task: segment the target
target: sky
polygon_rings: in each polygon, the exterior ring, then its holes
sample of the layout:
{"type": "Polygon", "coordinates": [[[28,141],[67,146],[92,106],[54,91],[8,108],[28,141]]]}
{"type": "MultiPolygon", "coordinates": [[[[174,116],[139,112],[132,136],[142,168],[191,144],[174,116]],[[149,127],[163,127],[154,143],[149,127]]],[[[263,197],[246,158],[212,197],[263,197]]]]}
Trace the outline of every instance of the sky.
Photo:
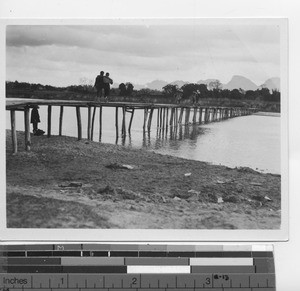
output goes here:
{"type": "Polygon", "coordinates": [[[176,22],[172,24],[137,24],[131,25],[114,23],[103,25],[8,25],[6,31],[6,81],[14,81],[46,84],[56,86],[65,86],[86,83],[93,83],[97,74],[102,70],[109,73],[115,83],[130,82],[137,84],[145,84],[154,80],[163,80],[169,82],[180,80],[191,82],[208,79],[218,79],[224,84],[230,81],[233,75],[241,75],[250,79],[259,86],[272,77],[280,77],[280,30],[278,25],[244,25],[184,24],[176,22]]]}

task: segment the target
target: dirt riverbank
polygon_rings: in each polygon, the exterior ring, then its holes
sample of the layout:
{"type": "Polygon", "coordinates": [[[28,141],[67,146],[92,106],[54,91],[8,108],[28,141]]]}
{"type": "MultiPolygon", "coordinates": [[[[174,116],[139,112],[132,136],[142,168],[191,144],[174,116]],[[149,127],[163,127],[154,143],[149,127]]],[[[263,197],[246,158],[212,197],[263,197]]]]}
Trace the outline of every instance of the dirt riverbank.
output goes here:
{"type": "Polygon", "coordinates": [[[32,136],[32,145],[30,153],[24,150],[24,132],[18,132],[19,149],[17,154],[12,154],[10,131],[7,131],[6,145],[7,211],[7,226],[14,228],[143,228],[206,229],[278,229],[280,225],[281,210],[280,187],[280,175],[262,174],[248,168],[232,168],[212,165],[202,162],[162,155],[141,149],[130,149],[115,145],[93,142],[84,140],[78,142],[75,138],[54,136],[50,138],[32,136]]]}

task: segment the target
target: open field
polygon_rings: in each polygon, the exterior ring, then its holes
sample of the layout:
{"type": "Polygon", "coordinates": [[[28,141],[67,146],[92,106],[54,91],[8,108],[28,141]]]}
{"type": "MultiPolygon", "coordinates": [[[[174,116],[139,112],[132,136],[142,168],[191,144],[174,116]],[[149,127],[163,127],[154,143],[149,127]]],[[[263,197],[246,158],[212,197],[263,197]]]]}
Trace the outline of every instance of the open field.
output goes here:
{"type": "Polygon", "coordinates": [[[248,168],[230,168],[212,165],[202,162],[156,154],[151,151],[130,149],[119,146],[82,140],[78,142],[75,138],[53,136],[52,138],[32,136],[32,147],[30,153],[23,150],[24,132],[18,132],[19,150],[18,154],[12,155],[10,131],[7,131],[6,147],[7,163],[6,167],[7,177],[7,226],[15,228],[143,228],[206,229],[279,229],[281,220],[280,175],[262,174],[248,168]]]}

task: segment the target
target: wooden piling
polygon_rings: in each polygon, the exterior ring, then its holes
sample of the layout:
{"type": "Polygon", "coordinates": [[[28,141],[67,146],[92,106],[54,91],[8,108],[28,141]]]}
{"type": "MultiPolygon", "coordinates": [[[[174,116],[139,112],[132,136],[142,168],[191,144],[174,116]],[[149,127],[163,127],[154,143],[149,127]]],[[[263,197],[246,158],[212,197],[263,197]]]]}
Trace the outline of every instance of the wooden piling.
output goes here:
{"type": "Polygon", "coordinates": [[[11,124],[11,128],[12,142],[13,152],[14,154],[17,153],[17,140],[16,123],[16,117],[15,110],[10,110],[11,124]]]}
{"type": "MultiPolygon", "coordinates": [[[[165,106],[162,110],[162,115],[163,115],[162,119],[163,121],[162,128],[165,129],[166,119],[166,110],[165,106]]],[[[168,124],[168,119],[167,122],[168,124]]]]}
{"type": "Polygon", "coordinates": [[[96,106],[94,106],[92,118],[91,131],[91,140],[93,140],[94,129],[94,125],[96,110],[96,106]]]}
{"type": "Polygon", "coordinates": [[[151,107],[150,114],[148,120],[147,128],[149,132],[151,130],[151,126],[153,114],[154,109],[152,108],[151,107]]]}
{"type": "Polygon", "coordinates": [[[161,129],[162,123],[162,108],[159,108],[159,126],[161,129]]]}
{"type": "Polygon", "coordinates": [[[171,113],[169,123],[170,126],[174,125],[173,124],[173,119],[174,111],[172,107],[171,109],[171,113]]]}
{"type": "Polygon", "coordinates": [[[62,134],[62,126],[63,120],[64,106],[60,106],[60,110],[59,123],[59,136],[63,135],[62,134]]]}
{"type": "Polygon", "coordinates": [[[88,106],[88,117],[87,132],[87,139],[90,140],[91,138],[91,106],[88,106]]]}
{"type": "Polygon", "coordinates": [[[194,107],[193,118],[193,124],[196,124],[196,119],[197,111],[197,107],[194,107]]]}
{"type": "Polygon", "coordinates": [[[199,118],[198,121],[200,125],[201,123],[202,119],[201,121],[202,117],[202,109],[200,106],[199,111],[199,118]]]}
{"type": "Polygon", "coordinates": [[[180,110],[179,120],[178,121],[180,125],[182,125],[182,121],[184,109],[182,106],[180,110]]]}
{"type": "Polygon", "coordinates": [[[131,116],[129,125],[128,130],[129,134],[131,131],[131,127],[133,119],[135,109],[133,107],[131,114],[131,116]]]}
{"type": "Polygon", "coordinates": [[[167,108],[166,111],[166,129],[168,129],[168,128],[169,124],[168,126],[169,114],[169,108],[167,108]]]}
{"type": "Polygon", "coordinates": [[[187,123],[187,115],[188,115],[187,111],[188,111],[186,107],[185,109],[185,118],[184,125],[188,124],[187,123]]]}
{"type": "Polygon", "coordinates": [[[122,126],[122,136],[125,137],[126,135],[126,109],[124,105],[122,108],[123,115],[122,126]]]}
{"type": "MultiPolygon", "coordinates": [[[[245,116],[257,111],[258,110],[251,108],[235,107],[201,106],[203,107],[193,106],[182,107],[178,105],[152,105],[136,106],[140,109],[144,109],[144,124],[143,126],[144,132],[147,128],[150,133],[152,121],[154,111],[157,109],[157,127],[161,130],[168,129],[169,125],[173,127],[172,134],[174,134],[174,128],[179,124],[184,124],[188,125],[190,121],[191,110],[195,110],[193,112],[192,123],[195,124],[199,121],[199,125],[203,122],[211,122],[241,116],[245,116]],[[185,114],[185,121],[182,121],[184,112],[185,114]],[[170,115],[169,110],[171,110],[170,115]]],[[[11,105],[7,106],[7,110],[10,110],[12,137],[12,145],[14,154],[18,150],[17,146],[16,121],[16,110],[24,109],[25,135],[25,144],[26,150],[30,149],[30,128],[29,118],[30,108],[24,102],[24,105],[11,105]]],[[[80,106],[88,107],[88,131],[87,129],[88,139],[93,140],[94,132],[94,126],[97,108],[95,105],[92,113],[92,107],[88,101],[86,104],[70,104],[70,106],[75,106],[76,110],[78,130],[78,140],[82,139],[82,127],[80,111],[80,106]]],[[[60,106],[59,123],[59,135],[62,136],[64,106],[69,106],[63,102],[57,103],[59,102],[48,105],[47,128],[47,136],[51,137],[52,113],[52,106],[60,106]]],[[[118,108],[122,107],[123,111],[122,132],[124,137],[126,130],[126,112],[131,113],[130,124],[129,122],[128,132],[130,132],[133,121],[134,109],[125,104],[111,105],[116,108],[116,134],[118,138],[118,108]]],[[[99,139],[101,142],[102,130],[102,106],[100,106],[99,125],[99,139]]],[[[164,131],[162,135],[166,136],[166,131],[164,131]]]]}
{"type": "Polygon", "coordinates": [[[76,113],[77,119],[78,135],[78,140],[81,140],[82,138],[82,124],[81,119],[80,106],[76,106],[76,113]]]}
{"type": "Polygon", "coordinates": [[[24,116],[25,132],[25,149],[26,151],[30,151],[30,144],[31,146],[30,137],[30,128],[29,111],[29,107],[26,106],[24,109],[24,116]]]}
{"type": "Polygon", "coordinates": [[[190,108],[188,108],[190,107],[186,108],[186,113],[185,124],[188,125],[189,124],[190,116],[190,108]]]}
{"type": "Polygon", "coordinates": [[[116,107],[115,116],[115,120],[116,134],[116,141],[118,138],[118,106],[116,107]]]}
{"type": "Polygon", "coordinates": [[[102,133],[102,106],[100,106],[99,111],[99,141],[101,141],[102,133]]]}
{"type": "Polygon", "coordinates": [[[144,120],[143,127],[143,131],[145,131],[147,121],[148,115],[148,108],[145,108],[144,111],[144,120]]]}
{"type": "Polygon", "coordinates": [[[209,119],[209,108],[205,108],[205,123],[208,123],[209,119]]]}
{"type": "Polygon", "coordinates": [[[48,105],[48,119],[47,128],[48,126],[47,131],[47,136],[48,138],[51,137],[51,122],[52,118],[51,120],[52,110],[52,106],[50,105],[48,105]]]}

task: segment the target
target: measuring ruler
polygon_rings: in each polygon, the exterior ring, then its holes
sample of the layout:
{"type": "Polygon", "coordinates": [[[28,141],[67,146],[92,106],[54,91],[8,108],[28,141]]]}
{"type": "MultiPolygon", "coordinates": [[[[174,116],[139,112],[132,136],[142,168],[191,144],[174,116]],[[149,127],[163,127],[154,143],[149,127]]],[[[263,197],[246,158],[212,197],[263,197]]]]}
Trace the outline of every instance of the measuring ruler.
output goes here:
{"type": "Polygon", "coordinates": [[[46,291],[55,290],[67,290],[88,291],[93,290],[120,291],[132,290],[173,291],[178,290],[193,291],[275,291],[275,272],[272,246],[244,246],[163,245],[125,245],[115,244],[111,245],[97,244],[62,244],[58,245],[0,245],[0,291],[42,290],[46,291]]]}

